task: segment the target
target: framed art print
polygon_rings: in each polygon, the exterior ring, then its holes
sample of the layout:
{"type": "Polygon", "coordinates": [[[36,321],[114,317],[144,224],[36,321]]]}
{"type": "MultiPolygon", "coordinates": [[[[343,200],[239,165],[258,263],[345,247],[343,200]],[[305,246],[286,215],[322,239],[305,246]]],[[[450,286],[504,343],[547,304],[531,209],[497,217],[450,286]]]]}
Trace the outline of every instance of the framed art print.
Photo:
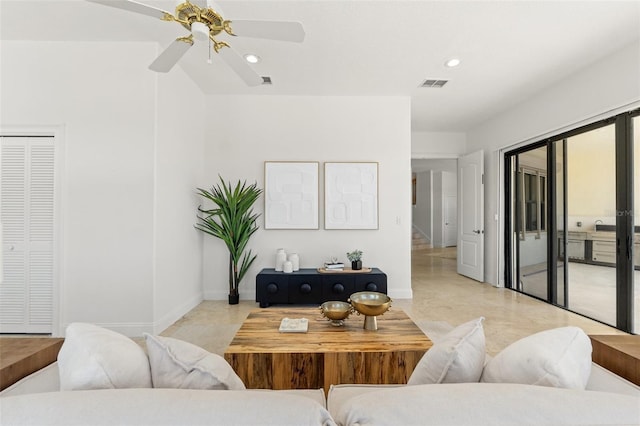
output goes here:
{"type": "Polygon", "coordinates": [[[325,167],[325,229],[378,229],[378,162],[326,162],[325,167]]]}
{"type": "Polygon", "coordinates": [[[275,162],[265,161],[265,229],[319,229],[318,206],[319,180],[318,176],[319,162],[275,162]]]}

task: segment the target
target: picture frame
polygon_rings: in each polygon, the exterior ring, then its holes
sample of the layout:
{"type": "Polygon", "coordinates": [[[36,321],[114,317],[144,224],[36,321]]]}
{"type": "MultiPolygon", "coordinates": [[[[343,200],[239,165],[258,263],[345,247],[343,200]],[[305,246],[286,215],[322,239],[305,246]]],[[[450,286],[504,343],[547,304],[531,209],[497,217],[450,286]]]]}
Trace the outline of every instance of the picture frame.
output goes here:
{"type": "Polygon", "coordinates": [[[325,210],[324,225],[325,229],[378,229],[378,162],[325,162],[324,167],[325,189],[325,210]]]}
{"type": "Polygon", "coordinates": [[[264,209],[264,229],[319,229],[319,162],[285,161],[287,162],[265,161],[264,166],[264,198],[265,202],[264,209]]]}

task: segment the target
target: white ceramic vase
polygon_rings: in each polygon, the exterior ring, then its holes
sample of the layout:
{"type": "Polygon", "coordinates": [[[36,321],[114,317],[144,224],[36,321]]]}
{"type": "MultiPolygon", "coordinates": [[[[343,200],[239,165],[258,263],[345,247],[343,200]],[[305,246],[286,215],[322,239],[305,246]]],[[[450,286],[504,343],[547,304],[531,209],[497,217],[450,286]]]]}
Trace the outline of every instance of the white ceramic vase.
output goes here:
{"type": "Polygon", "coordinates": [[[298,271],[299,269],[299,255],[296,253],[292,253],[288,256],[288,260],[292,263],[292,270],[294,271],[298,271]]]}
{"type": "Polygon", "coordinates": [[[277,250],[276,256],[275,267],[275,271],[283,271],[284,262],[286,261],[287,257],[285,250],[281,248],[277,250]]]}

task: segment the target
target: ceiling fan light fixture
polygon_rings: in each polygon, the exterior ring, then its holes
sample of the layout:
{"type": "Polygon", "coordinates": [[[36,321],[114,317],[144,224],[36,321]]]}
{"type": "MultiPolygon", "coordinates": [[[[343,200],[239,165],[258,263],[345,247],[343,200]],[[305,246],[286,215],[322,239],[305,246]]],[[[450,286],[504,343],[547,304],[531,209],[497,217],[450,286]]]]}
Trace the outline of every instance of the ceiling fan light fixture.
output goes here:
{"type": "Polygon", "coordinates": [[[207,25],[201,22],[196,21],[192,23],[191,24],[191,30],[193,35],[196,40],[203,41],[208,40],[209,36],[209,29],[207,25]]]}
{"type": "Polygon", "coordinates": [[[261,60],[261,59],[258,55],[252,54],[246,54],[245,53],[244,58],[248,63],[255,64],[259,63],[261,60]]]}

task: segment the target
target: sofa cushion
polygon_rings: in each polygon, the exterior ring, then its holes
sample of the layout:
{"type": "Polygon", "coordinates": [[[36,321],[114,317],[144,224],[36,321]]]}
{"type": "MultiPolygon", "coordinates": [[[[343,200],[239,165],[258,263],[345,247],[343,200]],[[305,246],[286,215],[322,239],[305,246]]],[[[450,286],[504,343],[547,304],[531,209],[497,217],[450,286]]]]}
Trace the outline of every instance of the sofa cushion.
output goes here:
{"type": "Polygon", "coordinates": [[[287,392],[263,390],[228,391],[210,390],[160,389],[118,389],[88,391],[44,393],[1,398],[2,424],[13,425],[162,425],[326,425],[335,425],[326,409],[312,398],[287,392]]]}
{"type": "Polygon", "coordinates": [[[66,328],[65,340],[58,355],[58,364],[61,390],[103,389],[118,388],[146,388],[151,387],[151,376],[148,358],[143,349],[132,340],[121,334],[92,324],[82,323],[72,323],[66,328]]]}
{"type": "Polygon", "coordinates": [[[485,360],[485,338],[482,323],[485,318],[481,317],[456,327],[436,342],[424,355],[417,365],[408,381],[408,385],[442,383],[478,382],[482,373],[485,360]]]}
{"type": "Polygon", "coordinates": [[[241,390],[246,388],[244,384],[224,358],[216,354],[211,353],[193,344],[169,337],[155,336],[145,333],[145,337],[151,370],[153,388],[208,389],[222,389],[241,390]]]}
{"type": "Polygon", "coordinates": [[[475,425],[607,425],[638,424],[640,417],[640,398],[613,393],[502,383],[459,383],[455,384],[435,384],[412,386],[369,392],[343,401],[338,412],[330,411],[337,423],[345,426],[400,425],[475,425]]]}
{"type": "Polygon", "coordinates": [[[495,382],[516,383],[577,389],[584,389],[589,379],[591,368],[591,343],[589,338],[580,328],[571,326],[548,330],[528,336],[515,342],[496,355],[485,367],[481,378],[481,382],[495,382]]]}

